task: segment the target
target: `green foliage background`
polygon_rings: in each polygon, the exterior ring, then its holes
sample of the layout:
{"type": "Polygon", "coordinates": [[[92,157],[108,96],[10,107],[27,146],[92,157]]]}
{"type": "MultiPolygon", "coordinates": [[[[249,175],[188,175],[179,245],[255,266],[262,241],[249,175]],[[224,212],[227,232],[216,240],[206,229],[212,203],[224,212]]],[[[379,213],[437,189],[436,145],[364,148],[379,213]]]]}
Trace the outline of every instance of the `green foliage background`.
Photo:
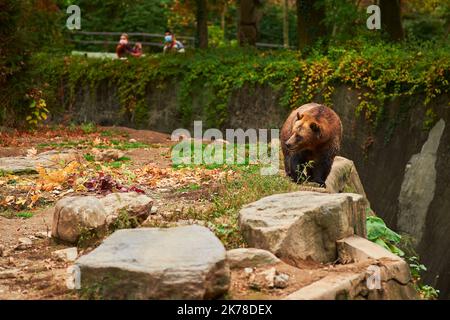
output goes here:
{"type": "Polygon", "coordinates": [[[221,127],[227,116],[227,107],[232,93],[245,85],[268,85],[282,92],[280,104],[283,108],[290,108],[310,101],[320,95],[326,103],[331,104],[331,95],[337,86],[343,84],[359,90],[360,103],[355,110],[356,114],[362,114],[375,126],[383,119],[385,102],[400,97],[416,95],[422,101],[425,109],[430,101],[438,96],[450,93],[450,46],[446,43],[432,43],[417,45],[401,45],[380,43],[368,45],[363,42],[352,48],[337,46],[330,47],[327,52],[315,52],[306,58],[296,51],[259,51],[249,48],[220,48],[201,51],[189,52],[185,55],[149,55],[141,59],[131,59],[126,62],[119,60],[99,59],[43,53],[34,55],[27,78],[28,84],[42,90],[50,112],[63,111],[57,91],[64,82],[69,89],[70,98],[74,98],[78,87],[88,85],[94,91],[102,83],[116,84],[123,111],[130,111],[138,115],[137,122],[146,120],[148,108],[144,99],[148,87],[177,82],[178,88],[174,93],[178,100],[180,114],[186,125],[192,121],[192,100],[195,95],[208,91],[208,96],[202,107],[203,120],[211,127],[221,127]]]}
{"type": "MultiPolygon", "coordinates": [[[[128,64],[117,61],[88,59],[68,55],[73,47],[64,41],[69,32],[64,29],[65,9],[72,1],[66,0],[0,0],[0,17],[2,44],[0,48],[0,123],[15,126],[23,124],[27,115],[35,112],[30,106],[37,105],[42,97],[46,102],[51,114],[65,109],[58,99],[58,89],[66,83],[72,99],[79,85],[87,84],[94,89],[103,81],[116,84],[123,111],[134,111],[140,121],[146,116],[145,92],[148,85],[175,81],[180,87],[175,93],[179,102],[179,111],[186,124],[192,117],[192,97],[201,92],[208,92],[203,112],[210,126],[219,126],[225,121],[227,106],[232,92],[246,85],[269,85],[282,91],[281,106],[288,108],[310,100],[320,94],[328,104],[335,85],[344,84],[359,90],[361,102],[355,111],[363,114],[375,125],[383,119],[385,102],[400,96],[419,95],[426,105],[437,96],[448,93],[449,68],[448,19],[450,15],[450,1],[428,0],[424,1],[408,0],[405,21],[408,41],[396,44],[385,43],[381,33],[368,32],[364,24],[365,11],[357,9],[353,1],[321,0],[327,9],[326,23],[332,32],[326,48],[319,46],[306,55],[296,51],[258,51],[247,48],[235,48],[237,5],[231,0],[225,19],[225,30],[220,29],[220,1],[211,2],[209,19],[211,44],[218,49],[190,52],[185,56],[163,56],[153,53],[138,61],[130,60],[128,64]]],[[[193,15],[188,1],[177,1],[189,5],[179,13],[173,13],[174,0],[139,0],[131,2],[120,0],[81,0],[76,3],[83,8],[82,23],[84,31],[162,32],[169,26],[188,35],[193,30],[191,17],[182,22],[183,15],[193,15]]],[[[282,8],[269,0],[263,8],[264,15],[260,25],[260,42],[282,43],[282,8]]],[[[289,14],[291,46],[296,44],[296,23],[295,8],[291,6],[289,14]]],[[[435,111],[427,108],[424,126],[428,129],[435,121],[435,111]]]]}

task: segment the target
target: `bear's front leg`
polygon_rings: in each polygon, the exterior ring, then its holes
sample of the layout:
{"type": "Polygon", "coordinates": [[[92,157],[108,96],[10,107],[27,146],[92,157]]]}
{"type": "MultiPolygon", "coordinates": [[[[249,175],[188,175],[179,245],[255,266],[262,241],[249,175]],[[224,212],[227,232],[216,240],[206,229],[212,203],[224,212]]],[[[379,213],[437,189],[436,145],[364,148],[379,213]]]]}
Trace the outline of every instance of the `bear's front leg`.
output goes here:
{"type": "Polygon", "coordinates": [[[296,170],[296,166],[298,162],[298,157],[297,159],[296,155],[286,155],[284,159],[285,171],[287,176],[293,180],[291,181],[297,182],[298,178],[298,173],[296,170]]]}
{"type": "Polygon", "coordinates": [[[322,187],[326,188],[326,184],[325,182],[331,170],[333,160],[328,158],[326,158],[321,161],[314,164],[314,166],[312,170],[312,182],[316,182],[317,183],[322,187]]]}

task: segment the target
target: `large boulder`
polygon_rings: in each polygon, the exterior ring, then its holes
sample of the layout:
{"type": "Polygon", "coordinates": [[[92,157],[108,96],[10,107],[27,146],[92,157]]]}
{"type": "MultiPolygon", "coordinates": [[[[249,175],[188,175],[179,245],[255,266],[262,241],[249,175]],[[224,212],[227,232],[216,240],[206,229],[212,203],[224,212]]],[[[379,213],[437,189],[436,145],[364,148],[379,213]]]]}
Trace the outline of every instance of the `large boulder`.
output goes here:
{"type": "Polygon", "coordinates": [[[366,239],[356,236],[352,236],[338,241],[338,255],[342,263],[355,262],[345,271],[345,265],[341,265],[343,270],[328,275],[319,280],[288,295],[284,299],[293,300],[321,300],[348,299],[352,300],[356,299],[373,300],[410,300],[421,299],[414,287],[408,264],[402,259],[384,248],[366,239]]]}
{"type": "Polygon", "coordinates": [[[82,291],[104,299],[209,299],[219,297],[228,291],[230,279],[230,271],[226,259],[226,252],[222,244],[208,228],[193,225],[189,226],[162,229],[156,228],[146,228],[119,230],[109,237],[96,249],[87,255],[80,258],[75,262],[81,273],[81,287],[82,291]]]}
{"type": "Polygon", "coordinates": [[[55,206],[52,227],[52,237],[60,239],[72,243],[77,242],[82,233],[87,230],[97,230],[106,226],[106,220],[107,216],[105,208],[101,202],[95,196],[79,196],[75,197],[66,197],[58,201],[55,206]]]}
{"type": "Polygon", "coordinates": [[[318,262],[331,262],[337,259],[336,241],[355,234],[365,237],[366,232],[365,223],[366,212],[368,211],[368,205],[363,196],[355,194],[328,194],[324,193],[300,191],[292,193],[280,194],[267,197],[246,206],[239,212],[239,224],[244,237],[249,246],[269,250],[283,260],[300,266],[305,260],[311,259],[318,262]]]}
{"type": "Polygon", "coordinates": [[[141,194],[132,192],[130,193],[113,193],[101,198],[93,196],[76,196],[66,197],[58,201],[55,207],[53,219],[52,232],[53,237],[69,242],[73,243],[78,241],[83,232],[90,231],[99,231],[103,230],[109,225],[115,222],[118,218],[121,212],[125,212],[130,217],[134,217],[140,222],[144,221],[150,214],[153,202],[151,198],[141,194]]]}

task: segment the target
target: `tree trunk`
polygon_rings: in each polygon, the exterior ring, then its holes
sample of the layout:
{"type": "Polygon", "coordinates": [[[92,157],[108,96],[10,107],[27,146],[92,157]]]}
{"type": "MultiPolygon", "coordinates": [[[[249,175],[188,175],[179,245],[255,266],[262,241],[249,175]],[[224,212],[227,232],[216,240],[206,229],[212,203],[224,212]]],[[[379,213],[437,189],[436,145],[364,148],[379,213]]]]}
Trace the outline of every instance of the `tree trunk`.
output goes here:
{"type": "Polygon", "coordinates": [[[221,28],[225,33],[226,21],[226,15],[228,8],[227,2],[225,1],[224,0],[223,7],[221,13],[221,28]]]}
{"type": "Polygon", "coordinates": [[[325,16],[325,10],[324,6],[317,7],[318,0],[296,0],[297,10],[297,26],[299,49],[301,50],[306,48],[316,43],[316,41],[323,37],[327,35],[327,30],[325,24],[323,23],[325,16]]]}
{"type": "Polygon", "coordinates": [[[196,6],[197,12],[196,10],[197,30],[197,47],[204,49],[208,47],[208,36],[207,17],[208,13],[207,8],[207,0],[196,0],[196,6]]]}
{"type": "Polygon", "coordinates": [[[259,21],[261,17],[261,12],[260,8],[264,1],[265,0],[241,0],[240,2],[239,15],[239,19],[238,38],[240,46],[246,45],[250,45],[255,46],[257,41],[259,28],[258,27],[259,21]]]}
{"type": "Polygon", "coordinates": [[[283,40],[284,46],[285,48],[289,48],[289,7],[288,0],[283,0],[283,40]]]}
{"type": "Polygon", "coordinates": [[[401,17],[401,0],[380,0],[381,18],[382,23],[382,27],[388,34],[391,40],[395,41],[399,41],[404,39],[404,31],[402,26],[401,17]]]}

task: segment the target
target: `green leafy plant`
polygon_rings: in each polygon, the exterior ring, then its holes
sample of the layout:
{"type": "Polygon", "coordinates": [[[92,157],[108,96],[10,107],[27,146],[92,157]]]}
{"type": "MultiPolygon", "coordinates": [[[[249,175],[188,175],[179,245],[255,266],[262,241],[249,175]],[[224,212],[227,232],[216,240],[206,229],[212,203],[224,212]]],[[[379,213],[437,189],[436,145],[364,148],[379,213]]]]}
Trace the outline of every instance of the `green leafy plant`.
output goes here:
{"type": "Polygon", "coordinates": [[[406,258],[409,264],[412,278],[416,289],[419,293],[424,299],[433,300],[438,298],[439,294],[439,290],[437,290],[431,286],[423,284],[421,280],[421,273],[427,271],[426,265],[421,264],[417,256],[411,256],[406,258]]]}
{"type": "Polygon", "coordinates": [[[91,123],[85,123],[81,124],[80,128],[85,134],[89,134],[93,133],[97,131],[97,127],[96,124],[89,122],[91,123]]]}
{"type": "Polygon", "coordinates": [[[438,298],[440,291],[428,285],[419,285],[418,289],[423,298],[429,300],[435,300],[438,298]]]}
{"type": "Polygon", "coordinates": [[[439,296],[439,291],[428,285],[424,285],[421,281],[421,273],[427,271],[427,268],[420,262],[418,257],[414,254],[414,250],[412,250],[406,246],[408,250],[406,252],[400,249],[399,246],[405,246],[401,236],[387,227],[383,220],[381,218],[374,216],[368,216],[366,220],[367,232],[367,236],[369,240],[383,247],[393,253],[403,258],[408,262],[413,282],[418,293],[425,299],[435,299],[439,296]]]}
{"type": "Polygon", "coordinates": [[[93,162],[95,161],[95,157],[92,154],[88,153],[86,154],[83,155],[83,156],[85,160],[89,162],[93,162]]]}
{"type": "Polygon", "coordinates": [[[383,220],[381,218],[374,216],[368,216],[366,220],[367,232],[367,238],[371,241],[381,246],[395,254],[402,257],[404,256],[404,252],[398,247],[401,239],[401,236],[387,227],[383,220]]]}
{"type": "Polygon", "coordinates": [[[47,106],[45,100],[41,98],[36,99],[38,100],[33,99],[30,104],[29,108],[30,108],[29,114],[26,118],[26,122],[27,121],[29,125],[34,127],[38,125],[40,122],[45,121],[48,117],[49,109],[48,111],[47,106]]]}
{"type": "Polygon", "coordinates": [[[309,169],[313,168],[314,166],[314,161],[311,160],[304,164],[300,166],[298,166],[296,171],[298,176],[296,183],[303,183],[307,182],[310,178],[310,177],[308,174],[309,169]]]}
{"type": "Polygon", "coordinates": [[[111,233],[117,230],[124,229],[136,228],[139,226],[139,222],[137,218],[129,215],[129,213],[125,210],[121,210],[119,213],[118,217],[108,228],[111,233]]]}
{"type": "Polygon", "coordinates": [[[177,106],[183,125],[191,125],[194,115],[204,121],[207,127],[222,127],[227,120],[230,100],[233,94],[241,89],[250,90],[263,87],[270,87],[279,92],[279,105],[288,109],[313,100],[323,101],[332,107],[332,96],[336,88],[343,85],[354,90],[360,102],[355,106],[355,116],[362,115],[374,126],[381,124],[388,113],[384,109],[387,102],[400,98],[417,97],[426,105],[439,96],[449,93],[450,68],[449,43],[389,44],[378,41],[371,43],[357,39],[348,44],[331,46],[326,53],[314,50],[307,58],[295,51],[260,51],[250,48],[224,47],[188,52],[184,55],[152,55],[127,61],[91,58],[40,53],[33,56],[27,77],[35,80],[42,88],[42,97],[47,103],[51,112],[56,111],[60,112],[76,99],[77,87],[87,87],[94,96],[101,85],[107,83],[117,88],[116,95],[121,105],[118,116],[130,116],[137,126],[146,124],[150,106],[146,98],[149,86],[166,92],[177,83],[170,97],[177,106]],[[58,93],[63,82],[66,88],[67,106],[61,105],[58,93]]]}

